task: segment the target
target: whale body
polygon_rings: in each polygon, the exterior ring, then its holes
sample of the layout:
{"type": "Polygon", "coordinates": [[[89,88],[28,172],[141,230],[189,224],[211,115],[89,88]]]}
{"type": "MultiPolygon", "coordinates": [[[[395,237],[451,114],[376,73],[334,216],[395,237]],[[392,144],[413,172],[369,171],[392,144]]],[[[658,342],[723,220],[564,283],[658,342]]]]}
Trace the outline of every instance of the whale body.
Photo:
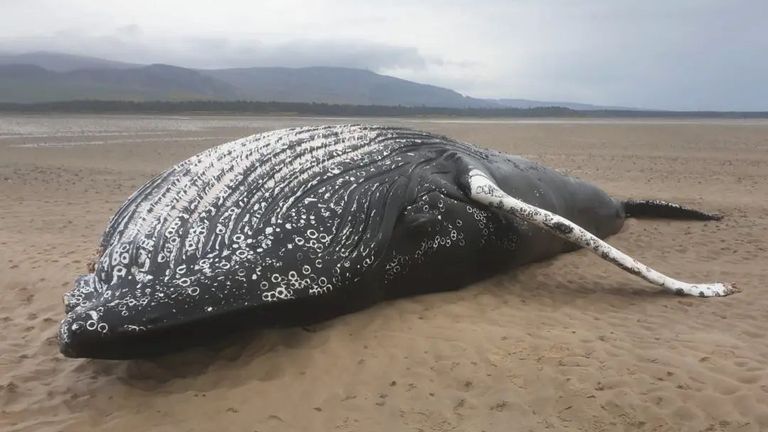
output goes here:
{"type": "Polygon", "coordinates": [[[66,316],[58,331],[61,353],[73,357],[126,358],[152,355],[216,339],[223,333],[245,328],[308,324],[367,307],[385,299],[459,288],[489,275],[577,248],[571,243],[534,224],[510,216],[472,198],[467,175],[471,169],[481,169],[505,194],[570,220],[600,239],[619,231],[626,216],[624,204],[590,184],[525,159],[424,132],[379,126],[344,125],[284,129],[251,136],[208,149],[166,170],[137,190],[112,217],[101,240],[99,256],[91,273],[78,278],[73,289],[64,296],[66,316]]]}

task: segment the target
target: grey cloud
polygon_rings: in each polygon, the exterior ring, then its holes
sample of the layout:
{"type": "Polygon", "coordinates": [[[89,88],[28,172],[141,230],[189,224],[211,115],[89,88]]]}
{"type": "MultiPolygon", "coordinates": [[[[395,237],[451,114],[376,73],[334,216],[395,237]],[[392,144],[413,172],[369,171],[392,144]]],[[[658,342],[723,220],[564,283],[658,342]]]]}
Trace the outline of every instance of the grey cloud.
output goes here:
{"type": "Polygon", "coordinates": [[[423,69],[428,63],[436,60],[424,58],[416,48],[361,41],[296,39],[284,41],[267,41],[260,39],[242,39],[207,37],[164,37],[160,35],[148,35],[137,25],[119,27],[115,32],[105,35],[85,36],[68,31],[46,36],[0,39],[0,51],[11,52],[42,51],[58,51],[67,53],[99,57],[134,63],[165,63],[188,67],[207,68],[270,66],[302,67],[307,66],[335,66],[379,70],[391,68],[423,69]]]}

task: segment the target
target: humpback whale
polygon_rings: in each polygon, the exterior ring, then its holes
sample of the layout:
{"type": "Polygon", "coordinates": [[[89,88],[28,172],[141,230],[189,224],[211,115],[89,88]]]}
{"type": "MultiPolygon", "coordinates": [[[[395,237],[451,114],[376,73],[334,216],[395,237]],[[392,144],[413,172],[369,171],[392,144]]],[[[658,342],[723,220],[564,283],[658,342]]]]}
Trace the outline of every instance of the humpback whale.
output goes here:
{"type": "Polygon", "coordinates": [[[496,273],[582,247],[671,293],[704,297],[728,295],[736,289],[727,283],[687,283],[665,276],[602,241],[620,230],[626,217],[649,216],[717,220],[721,216],[660,201],[619,201],[590,184],[526,159],[417,130],[365,125],[342,125],[283,129],[250,136],[203,151],[156,176],[130,196],[107,224],[91,273],[77,278],[73,289],[64,295],[65,314],[58,333],[60,350],[65,356],[119,359],[154,355],[213,340],[225,332],[247,328],[308,324],[358,310],[387,299],[459,288],[496,273]]]}

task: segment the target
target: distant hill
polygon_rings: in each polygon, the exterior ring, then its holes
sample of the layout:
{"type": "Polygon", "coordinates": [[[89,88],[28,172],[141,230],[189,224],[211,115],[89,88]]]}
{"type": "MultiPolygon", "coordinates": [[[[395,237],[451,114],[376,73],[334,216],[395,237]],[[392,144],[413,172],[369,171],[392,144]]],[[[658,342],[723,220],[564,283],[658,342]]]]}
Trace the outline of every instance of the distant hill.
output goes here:
{"type": "Polygon", "coordinates": [[[23,54],[0,54],[0,103],[33,103],[79,100],[173,101],[201,100],[224,101],[240,100],[274,102],[452,108],[456,109],[479,108],[535,108],[556,106],[577,110],[612,109],[627,109],[565,102],[545,102],[517,99],[482,99],[469,97],[447,88],[418,83],[359,69],[335,67],[314,67],[298,68],[264,67],[207,70],[198,70],[161,64],[141,65],[89,57],[47,52],[36,52],[23,54]]]}
{"type": "Polygon", "coordinates": [[[25,103],[59,101],[82,99],[107,100],[133,100],[137,101],[158,100],[178,101],[183,100],[217,100],[236,99],[238,90],[227,84],[216,80],[193,70],[165,65],[152,65],[127,69],[84,69],[65,72],[55,72],[33,65],[0,65],[0,102],[20,102],[25,103]]]}
{"type": "Polygon", "coordinates": [[[197,70],[165,65],[154,65],[125,68],[89,68],[60,72],[54,71],[32,64],[0,64],[0,102],[45,102],[81,99],[146,101],[151,100],[241,100],[291,102],[311,102],[335,104],[397,106],[428,106],[454,108],[481,108],[498,107],[495,103],[463,96],[455,91],[435,86],[422,84],[357,69],[322,67],[298,68],[264,68],[197,70]]]}
{"type": "Polygon", "coordinates": [[[35,65],[51,71],[60,72],[67,72],[82,69],[94,69],[98,68],[109,69],[122,69],[139,67],[143,65],[108,60],[92,57],[72,55],[52,52],[39,51],[35,52],[19,54],[6,54],[0,53],[0,65],[21,64],[35,65]]]}
{"type": "Polygon", "coordinates": [[[452,90],[435,86],[417,83],[364,70],[338,67],[316,67],[298,68],[261,67],[253,68],[210,70],[200,70],[200,72],[236,87],[239,91],[240,98],[250,100],[286,102],[316,102],[334,104],[372,105],[393,106],[425,106],[459,108],[490,107],[496,105],[489,102],[464,96],[452,90]]]}

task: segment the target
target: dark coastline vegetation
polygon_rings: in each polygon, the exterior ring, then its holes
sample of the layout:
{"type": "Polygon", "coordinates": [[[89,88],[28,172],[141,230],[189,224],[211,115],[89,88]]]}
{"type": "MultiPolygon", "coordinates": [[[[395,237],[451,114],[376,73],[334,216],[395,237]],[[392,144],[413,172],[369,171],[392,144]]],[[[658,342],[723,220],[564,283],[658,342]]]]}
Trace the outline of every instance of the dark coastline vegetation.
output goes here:
{"type": "Polygon", "coordinates": [[[193,113],[208,114],[295,115],[309,115],[355,117],[411,117],[418,116],[451,117],[494,117],[527,118],[564,117],[581,118],[709,118],[754,119],[768,118],[768,111],[753,112],[717,111],[667,111],[645,110],[575,110],[555,106],[524,109],[518,108],[449,108],[417,106],[345,105],[338,104],[279,102],[233,101],[130,101],[108,100],[74,100],[70,101],[35,103],[0,103],[0,112],[9,113],[73,113],[106,114],[154,113],[163,114],[193,113]]]}

